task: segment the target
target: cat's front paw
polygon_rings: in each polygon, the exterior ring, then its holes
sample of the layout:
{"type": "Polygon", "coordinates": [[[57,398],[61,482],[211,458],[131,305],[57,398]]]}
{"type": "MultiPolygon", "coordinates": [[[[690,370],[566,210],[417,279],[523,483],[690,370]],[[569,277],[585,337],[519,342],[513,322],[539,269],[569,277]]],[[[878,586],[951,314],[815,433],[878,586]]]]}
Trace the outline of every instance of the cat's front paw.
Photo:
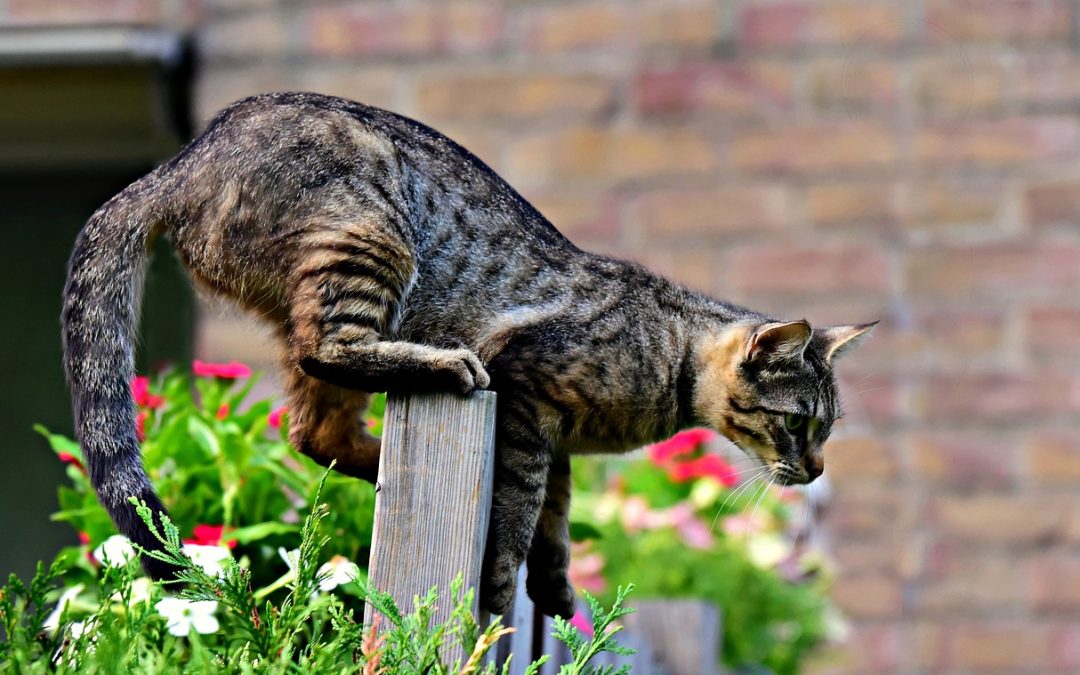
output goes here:
{"type": "Polygon", "coordinates": [[[526,584],[527,593],[534,604],[544,615],[553,617],[558,616],[569,620],[575,612],[575,593],[565,577],[554,573],[548,573],[534,580],[534,575],[530,574],[526,584]]]}
{"type": "Polygon", "coordinates": [[[476,389],[486,389],[490,384],[490,378],[479,358],[471,351],[467,349],[447,350],[446,354],[439,357],[437,364],[439,368],[451,381],[449,388],[467,396],[476,389]]]}

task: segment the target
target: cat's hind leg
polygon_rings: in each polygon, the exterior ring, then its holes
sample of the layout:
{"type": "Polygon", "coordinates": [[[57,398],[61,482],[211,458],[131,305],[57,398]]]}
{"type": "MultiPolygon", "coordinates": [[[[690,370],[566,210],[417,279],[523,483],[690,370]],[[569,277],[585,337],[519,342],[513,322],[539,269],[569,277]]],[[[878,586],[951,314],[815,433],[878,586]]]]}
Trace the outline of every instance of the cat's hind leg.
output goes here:
{"type": "Polygon", "coordinates": [[[286,391],[289,419],[289,438],[294,447],[321,465],[328,466],[336,459],[335,470],[347,475],[374,482],[377,476],[380,451],[380,439],[369,434],[363,417],[368,407],[370,394],[341,388],[309,376],[294,367],[287,371],[286,391]]]}
{"type": "Polygon", "coordinates": [[[415,266],[411,250],[391,220],[369,216],[344,226],[328,226],[313,230],[304,241],[302,252],[290,280],[290,318],[288,336],[291,361],[308,375],[345,388],[367,391],[412,391],[419,390],[452,391],[464,394],[489,385],[490,379],[477,355],[466,349],[443,349],[387,338],[392,334],[394,322],[412,282],[415,266]]]}
{"type": "Polygon", "coordinates": [[[575,602],[574,590],[570,585],[567,574],[570,560],[569,512],[571,493],[570,459],[566,454],[560,454],[554,458],[548,472],[546,493],[527,558],[528,573],[527,584],[528,595],[544,615],[559,616],[568,619],[573,615],[575,602]]]}
{"type": "Polygon", "coordinates": [[[518,569],[528,554],[544,501],[553,447],[541,434],[527,410],[531,407],[527,402],[504,396],[499,403],[497,417],[496,450],[491,517],[485,554],[484,570],[481,581],[481,604],[492,613],[503,614],[510,609],[514,596],[518,569]]]}

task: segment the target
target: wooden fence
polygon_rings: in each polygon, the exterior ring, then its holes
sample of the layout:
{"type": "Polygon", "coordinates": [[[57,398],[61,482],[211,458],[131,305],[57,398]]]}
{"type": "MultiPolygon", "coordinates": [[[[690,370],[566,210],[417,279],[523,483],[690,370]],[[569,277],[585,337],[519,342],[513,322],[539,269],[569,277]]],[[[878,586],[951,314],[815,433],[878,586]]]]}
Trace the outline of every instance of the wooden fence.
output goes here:
{"type": "MultiPolygon", "coordinates": [[[[463,572],[466,586],[478,589],[491,502],[494,452],[496,394],[478,391],[468,398],[447,394],[390,395],[387,402],[369,574],[373,586],[391,594],[401,607],[411,607],[413,598],[434,586],[444,591],[458,574],[463,572]]],[[[635,600],[630,605],[639,611],[624,618],[619,643],[637,650],[634,656],[603,655],[600,664],[631,665],[634,673],[669,673],[673,675],[709,675],[717,672],[721,621],[716,607],[696,600],[635,600]]],[[[525,594],[524,567],[519,572],[518,592],[513,609],[502,621],[517,631],[501,640],[492,658],[500,665],[512,653],[511,672],[516,675],[541,654],[553,655],[541,674],[554,675],[569,656],[564,647],[551,637],[551,620],[537,613],[525,594]]],[[[436,615],[437,621],[448,619],[450,608],[447,602],[436,615]]],[[[366,620],[372,619],[370,606],[366,620]]]]}

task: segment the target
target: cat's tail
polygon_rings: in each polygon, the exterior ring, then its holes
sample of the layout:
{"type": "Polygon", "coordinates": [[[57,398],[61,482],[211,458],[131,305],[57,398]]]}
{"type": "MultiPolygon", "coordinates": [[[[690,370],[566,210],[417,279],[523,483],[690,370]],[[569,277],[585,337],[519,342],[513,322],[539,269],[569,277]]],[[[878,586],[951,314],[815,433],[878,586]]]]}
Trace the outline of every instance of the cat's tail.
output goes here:
{"type": "MultiPolygon", "coordinates": [[[[61,317],[65,368],[72,396],[76,431],[92,486],[121,533],[147,550],[162,549],[159,541],[153,537],[129,501],[131,497],[144,501],[155,513],[165,511],[144,469],[136,427],[136,410],[131,389],[141,299],[152,233],[157,233],[164,217],[155,195],[160,194],[164,166],[140,179],[95,211],[78,236],[69,264],[61,317]]],[[[142,562],[148,574],[155,579],[171,578],[174,567],[145,555],[142,562]]]]}

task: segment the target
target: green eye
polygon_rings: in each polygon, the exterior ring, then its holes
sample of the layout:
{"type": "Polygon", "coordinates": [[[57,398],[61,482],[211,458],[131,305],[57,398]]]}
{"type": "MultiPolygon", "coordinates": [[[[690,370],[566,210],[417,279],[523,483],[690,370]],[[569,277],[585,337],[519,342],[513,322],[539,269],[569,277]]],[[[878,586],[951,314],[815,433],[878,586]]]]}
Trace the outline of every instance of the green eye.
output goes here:
{"type": "Polygon", "coordinates": [[[805,427],[807,421],[807,417],[803,415],[791,414],[789,413],[784,415],[784,423],[787,430],[793,432],[799,431],[805,427]]]}

